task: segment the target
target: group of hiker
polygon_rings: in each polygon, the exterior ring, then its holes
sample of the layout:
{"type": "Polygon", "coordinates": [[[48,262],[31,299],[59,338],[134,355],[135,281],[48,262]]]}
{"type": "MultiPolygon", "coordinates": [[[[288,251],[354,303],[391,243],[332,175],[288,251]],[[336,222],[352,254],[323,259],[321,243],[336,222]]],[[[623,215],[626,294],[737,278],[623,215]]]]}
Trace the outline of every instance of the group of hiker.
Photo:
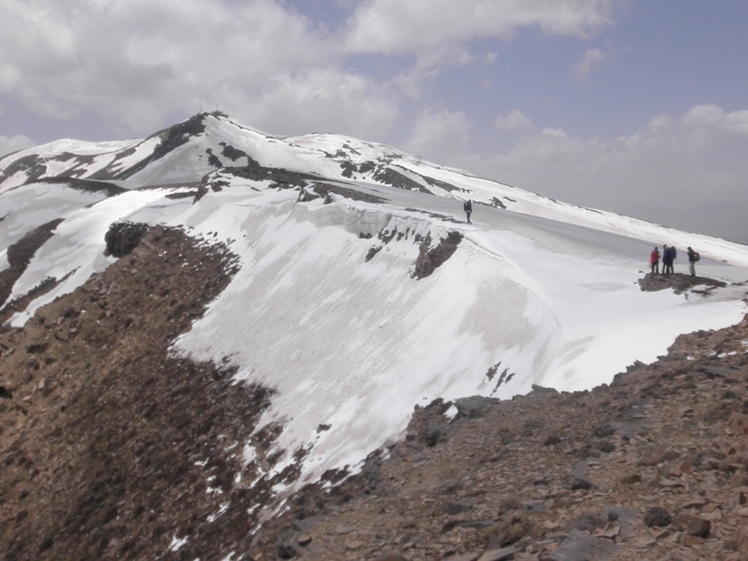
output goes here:
{"type": "MultiPolygon", "coordinates": [[[[662,275],[674,275],[674,262],[677,256],[677,251],[675,247],[663,244],[662,254],[656,245],[650,254],[651,274],[660,274],[659,265],[662,260],[662,275]]],[[[691,276],[695,276],[695,263],[700,260],[700,255],[689,246],[687,251],[689,262],[689,271],[691,276]]],[[[463,204],[463,209],[466,214],[466,220],[471,225],[472,201],[468,199],[463,204]]]]}
{"type": "MultiPolygon", "coordinates": [[[[675,247],[664,244],[662,254],[656,245],[650,254],[651,274],[659,274],[659,268],[660,258],[662,261],[662,275],[670,275],[674,274],[673,264],[677,256],[677,252],[675,247]]],[[[700,260],[700,255],[689,246],[687,251],[689,262],[689,271],[691,276],[695,276],[695,263],[700,260]]]]}

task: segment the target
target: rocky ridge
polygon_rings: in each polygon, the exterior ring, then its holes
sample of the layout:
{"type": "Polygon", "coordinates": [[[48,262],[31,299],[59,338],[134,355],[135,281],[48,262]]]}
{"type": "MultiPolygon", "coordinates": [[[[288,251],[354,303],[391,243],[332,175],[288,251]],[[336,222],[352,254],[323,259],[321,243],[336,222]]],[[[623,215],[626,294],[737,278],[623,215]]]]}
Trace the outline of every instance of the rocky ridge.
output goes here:
{"type": "MultiPolygon", "coordinates": [[[[250,539],[247,530],[257,524],[258,507],[269,499],[270,487],[259,484],[248,491],[248,479],[257,477],[251,470],[242,469],[238,445],[251,441],[261,448],[263,435],[252,435],[257,419],[270,402],[271,392],[261,387],[233,383],[230,368],[172,357],[168,345],[204,312],[205,306],[223,290],[234,272],[233,255],[222,246],[198,242],[180,230],[157,227],[138,238],[140,244],[101,274],[95,275],[78,290],[39,310],[23,329],[8,329],[0,335],[0,548],[2,559],[140,559],[196,557],[212,559],[250,539]],[[178,545],[190,538],[192,544],[180,552],[178,545]]],[[[132,241],[129,229],[120,229],[123,241],[132,241]]],[[[112,240],[122,250],[126,244],[112,240]]]]}
{"type": "MultiPolygon", "coordinates": [[[[178,230],[157,228],[138,238],[139,245],[77,291],[40,310],[25,328],[0,333],[0,547],[5,559],[299,559],[406,561],[449,559],[456,561],[626,559],[748,559],[748,320],[724,330],[681,335],[663,358],[650,365],[635,365],[609,384],[588,392],[562,393],[543,388],[507,401],[476,397],[416,409],[405,437],[372,453],[359,473],[328,472],[322,481],[286,498],[284,510],[259,522],[272,487],[294,477],[294,467],[258,485],[258,474],[244,464],[240,452],[246,442],[265,450],[280,426],[255,434],[256,421],[272,399],[272,390],[233,384],[230,369],[214,364],[195,364],[169,355],[169,343],[189,326],[232,278],[232,256],[223,247],[200,243],[178,230]]],[[[667,281],[670,286],[700,282],[677,274],[667,281]]]]}

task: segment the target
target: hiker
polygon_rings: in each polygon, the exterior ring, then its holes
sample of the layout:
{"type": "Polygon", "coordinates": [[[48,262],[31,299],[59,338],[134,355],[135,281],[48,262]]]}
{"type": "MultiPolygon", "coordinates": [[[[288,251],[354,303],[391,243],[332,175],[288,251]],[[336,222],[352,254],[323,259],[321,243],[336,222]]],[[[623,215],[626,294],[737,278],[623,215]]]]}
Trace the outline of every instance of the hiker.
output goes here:
{"type": "Polygon", "coordinates": [[[698,252],[696,252],[689,246],[687,251],[688,255],[689,263],[689,269],[691,276],[695,276],[695,263],[700,260],[700,256],[698,252]]]}
{"type": "Polygon", "coordinates": [[[467,216],[467,223],[471,223],[470,216],[472,212],[472,204],[471,200],[467,200],[466,202],[465,200],[463,207],[465,212],[467,216]]]}
{"type": "Polygon", "coordinates": [[[650,255],[651,274],[659,274],[659,269],[660,253],[657,247],[655,246],[650,255]]]}
{"type": "Polygon", "coordinates": [[[674,261],[676,260],[677,254],[676,248],[674,246],[670,246],[669,249],[670,253],[669,266],[669,272],[670,274],[674,274],[674,261]]]}
{"type": "Polygon", "coordinates": [[[671,261],[670,262],[671,256],[669,247],[665,244],[663,244],[662,261],[662,275],[669,275],[669,269],[671,261]]]}
{"type": "Polygon", "coordinates": [[[676,249],[672,246],[668,246],[664,244],[663,247],[662,261],[663,267],[663,275],[670,275],[674,274],[673,264],[676,257],[676,249]]]}

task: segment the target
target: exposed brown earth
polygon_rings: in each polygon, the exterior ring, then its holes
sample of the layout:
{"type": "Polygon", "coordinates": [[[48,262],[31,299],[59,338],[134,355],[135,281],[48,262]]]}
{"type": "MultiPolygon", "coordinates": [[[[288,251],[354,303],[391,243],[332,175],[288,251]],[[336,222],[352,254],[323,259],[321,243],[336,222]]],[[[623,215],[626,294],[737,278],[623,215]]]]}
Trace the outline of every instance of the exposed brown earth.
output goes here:
{"type": "Polygon", "coordinates": [[[136,250],[90,280],[82,288],[39,311],[24,329],[0,334],[0,550],[2,559],[216,559],[242,544],[248,549],[248,531],[257,521],[250,509],[267,500],[268,488],[254,488],[250,494],[245,479],[256,475],[241,469],[240,446],[259,437],[251,434],[271,395],[264,388],[233,385],[229,371],[213,364],[201,364],[169,356],[169,343],[203,313],[206,304],[226,287],[233,269],[231,254],[217,246],[201,245],[178,230],[156,229],[148,233],[136,250]],[[172,546],[187,537],[190,543],[182,548],[172,546]]]}
{"type": "Polygon", "coordinates": [[[372,454],[358,475],[329,472],[321,483],[306,487],[287,501],[285,511],[258,527],[258,518],[274,484],[295,477],[294,468],[254,487],[258,474],[242,463],[241,450],[248,441],[265,450],[277,426],[255,435],[256,421],[272,400],[271,390],[234,384],[226,367],[171,357],[168,347],[227,285],[233,271],[232,256],[221,247],[199,244],[180,231],[158,228],[146,234],[138,247],[77,291],[40,310],[25,328],[0,334],[0,551],[2,559],[194,559],[423,560],[690,560],[748,560],[748,319],[729,329],[680,336],[660,361],[619,374],[611,384],[588,392],[561,393],[541,388],[510,401],[470,398],[416,409],[405,439],[372,454]]]}

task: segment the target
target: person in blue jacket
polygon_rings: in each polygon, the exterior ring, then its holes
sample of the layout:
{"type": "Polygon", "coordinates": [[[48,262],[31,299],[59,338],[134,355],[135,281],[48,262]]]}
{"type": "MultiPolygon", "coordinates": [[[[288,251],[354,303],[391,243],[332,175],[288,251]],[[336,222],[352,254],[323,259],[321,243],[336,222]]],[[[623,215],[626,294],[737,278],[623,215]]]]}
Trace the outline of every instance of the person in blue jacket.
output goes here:
{"type": "Polygon", "coordinates": [[[665,244],[663,244],[662,261],[662,272],[664,276],[670,274],[672,266],[672,260],[670,248],[665,244]]]}

